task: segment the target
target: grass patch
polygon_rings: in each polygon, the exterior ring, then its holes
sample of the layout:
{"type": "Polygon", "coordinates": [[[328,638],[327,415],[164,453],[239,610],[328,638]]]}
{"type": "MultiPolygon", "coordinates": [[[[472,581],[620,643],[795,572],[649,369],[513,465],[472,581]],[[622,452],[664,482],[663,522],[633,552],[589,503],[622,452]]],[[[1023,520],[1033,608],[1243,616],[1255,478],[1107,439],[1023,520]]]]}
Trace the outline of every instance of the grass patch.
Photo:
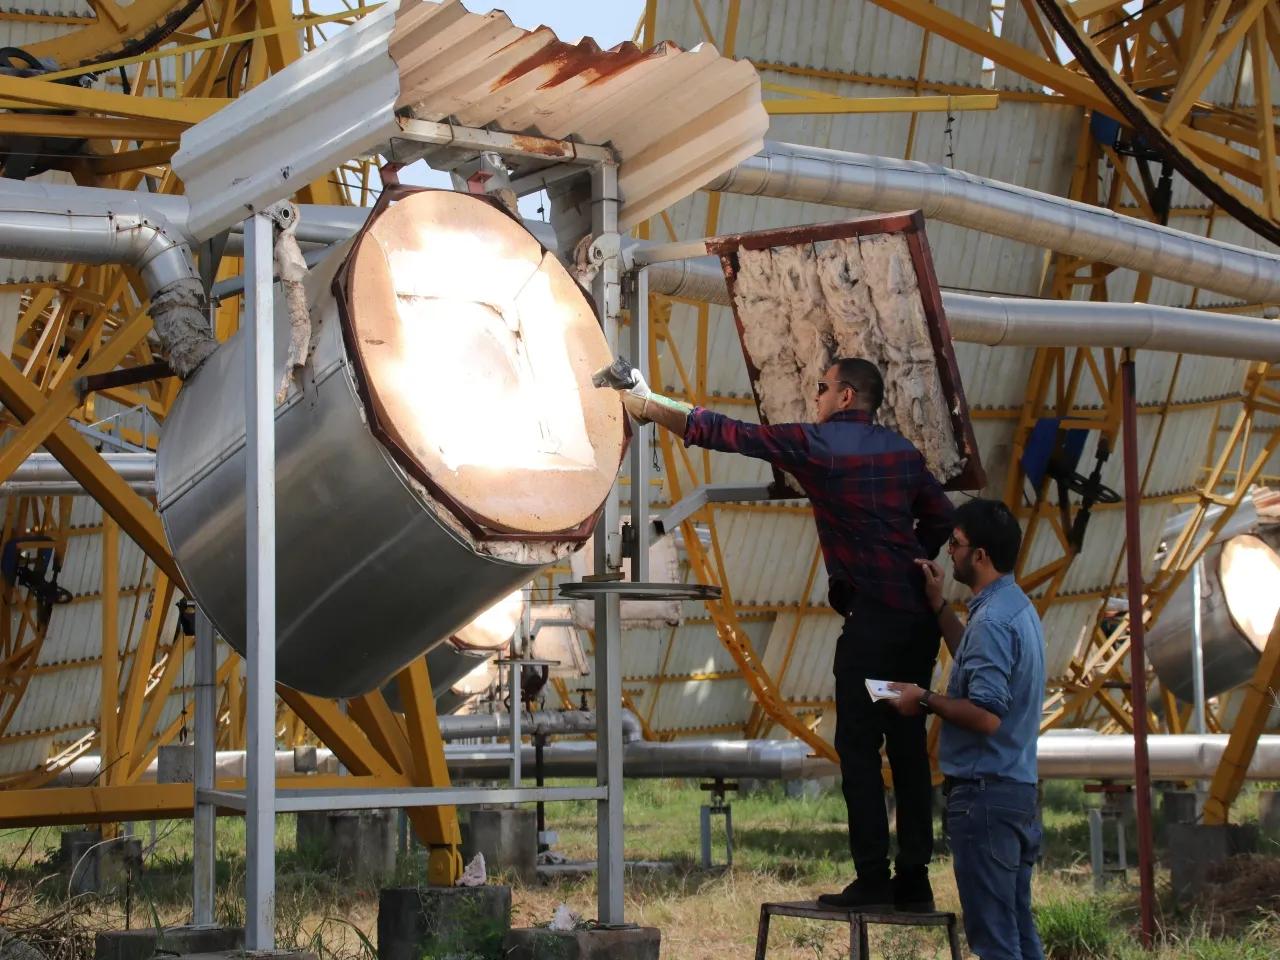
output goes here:
{"type": "MultiPolygon", "coordinates": [[[[627,920],[661,928],[664,959],[711,960],[752,955],[760,903],[769,900],[805,900],[844,886],[852,876],[843,799],[836,791],[809,798],[788,798],[781,783],[746,797],[732,796],[736,859],[732,871],[699,870],[699,809],[708,799],[695,781],[639,781],[625,785],[626,858],[671,861],[672,872],[627,874],[627,920]]],[[[1053,960],[1146,960],[1280,960],[1280,919],[1267,911],[1266,890],[1236,897],[1244,908],[1228,909],[1216,902],[1183,916],[1163,902],[1161,939],[1154,954],[1141,951],[1136,942],[1137,892],[1130,887],[1096,897],[1087,870],[1087,809],[1097,801],[1077,784],[1046,784],[1044,861],[1033,876],[1033,900],[1047,956],[1053,960]]],[[[60,828],[0,832],[0,927],[41,947],[50,960],[90,960],[95,932],[131,926],[176,925],[191,921],[191,832],[188,821],[157,822],[157,843],[127,905],[123,896],[77,897],[68,895],[66,866],[56,862],[60,828]]],[[[375,960],[378,883],[338,880],[330,851],[322,845],[296,849],[294,816],[282,815],[277,822],[277,937],[279,946],[310,950],[322,960],[375,960]]],[[[836,924],[779,918],[773,922],[769,960],[841,960],[848,955],[848,929],[836,924]]],[[[244,923],[244,824],[228,817],[217,822],[217,921],[231,926],[244,923]]],[[[588,920],[596,915],[594,876],[551,885],[513,888],[515,922],[523,927],[547,923],[561,902],[588,920]]],[[[944,960],[950,954],[941,931],[872,927],[872,956],[889,960],[944,960]]],[[[573,858],[595,859],[595,802],[548,804],[548,827],[559,832],[558,850],[573,858]]],[[[475,929],[429,950],[423,960],[461,953],[460,946],[483,958],[491,952],[494,931],[475,929]]],[[[930,873],[940,909],[959,911],[959,899],[948,858],[934,862],[930,873]]],[[[421,858],[403,858],[388,885],[425,886],[427,873],[421,858]]],[[[723,858],[723,833],[716,835],[717,858],[723,858]]],[[[1234,882],[1245,885],[1256,872],[1245,872],[1234,882]]],[[[138,835],[149,841],[148,825],[138,824],[138,835]]]]}

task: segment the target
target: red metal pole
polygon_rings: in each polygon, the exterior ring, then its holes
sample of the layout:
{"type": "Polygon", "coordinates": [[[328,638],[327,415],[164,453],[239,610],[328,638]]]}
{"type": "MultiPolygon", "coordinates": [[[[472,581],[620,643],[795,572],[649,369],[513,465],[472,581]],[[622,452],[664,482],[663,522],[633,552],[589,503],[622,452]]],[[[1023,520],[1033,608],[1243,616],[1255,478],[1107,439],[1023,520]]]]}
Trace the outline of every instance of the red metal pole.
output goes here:
{"type": "Polygon", "coordinates": [[[1127,354],[1121,366],[1123,398],[1122,422],[1127,574],[1130,618],[1131,696],[1134,737],[1135,799],[1137,822],[1141,915],[1141,938],[1144,948],[1153,948],[1155,935],[1154,861],[1149,762],[1143,610],[1144,606],[1143,559],[1140,525],[1141,494],[1138,464],[1137,407],[1135,393],[1135,367],[1131,355],[1127,354]]]}

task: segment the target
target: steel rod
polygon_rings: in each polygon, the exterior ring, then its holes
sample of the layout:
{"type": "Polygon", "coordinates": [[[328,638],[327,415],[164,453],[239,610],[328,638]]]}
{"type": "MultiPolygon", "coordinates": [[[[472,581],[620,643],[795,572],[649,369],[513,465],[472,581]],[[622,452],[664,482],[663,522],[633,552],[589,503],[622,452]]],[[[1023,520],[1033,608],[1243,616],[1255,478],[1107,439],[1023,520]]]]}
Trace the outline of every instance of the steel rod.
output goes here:
{"type": "Polygon", "coordinates": [[[266,215],[258,214],[245,221],[246,273],[253,278],[246,296],[245,325],[241,334],[246,337],[246,435],[247,719],[246,853],[247,857],[245,944],[247,951],[274,950],[275,784],[275,490],[273,277],[273,223],[266,215]]]}
{"type": "MultiPolygon", "coordinates": [[[[598,730],[596,748],[597,784],[604,788],[605,796],[597,802],[598,922],[605,927],[624,925],[623,873],[623,752],[621,716],[620,599],[614,592],[595,599],[595,632],[594,665],[598,730]]],[[[611,351],[617,353],[621,297],[618,222],[619,197],[616,165],[602,164],[592,168],[592,232],[600,269],[594,280],[592,290],[611,351]]],[[[601,575],[621,570],[619,486],[616,482],[604,502],[594,541],[596,574],[601,575]]]]}
{"type": "MultiPolygon", "coordinates": [[[[649,492],[648,485],[650,470],[649,459],[653,425],[633,425],[634,435],[630,452],[630,515],[633,541],[631,579],[636,582],[649,582],[649,492]]],[[[633,305],[630,314],[630,363],[643,373],[648,369],[648,302],[649,298],[648,269],[641,269],[636,273],[633,305]]]]}
{"type": "MultiPolygon", "coordinates": [[[[216,811],[212,806],[200,802],[200,790],[214,788],[216,772],[216,727],[217,723],[215,638],[213,624],[198,606],[195,623],[195,765],[194,778],[195,804],[193,822],[193,919],[196,926],[213,925],[216,860],[216,811]]],[[[158,611],[152,615],[163,615],[158,611]]]]}
{"type": "Polygon", "coordinates": [[[1206,732],[1202,618],[1203,561],[1197,561],[1191,572],[1192,602],[1192,661],[1193,707],[1192,728],[1195,733],[1202,734],[1206,732]]]}
{"type": "Polygon", "coordinates": [[[1123,398],[1123,454],[1128,592],[1130,617],[1131,697],[1134,733],[1135,803],[1137,814],[1141,916],[1141,937],[1144,948],[1152,949],[1155,934],[1153,845],[1146,689],[1146,665],[1144,647],[1142,544],[1140,518],[1141,496],[1138,461],[1137,410],[1134,360],[1127,354],[1121,366],[1123,398]]]}

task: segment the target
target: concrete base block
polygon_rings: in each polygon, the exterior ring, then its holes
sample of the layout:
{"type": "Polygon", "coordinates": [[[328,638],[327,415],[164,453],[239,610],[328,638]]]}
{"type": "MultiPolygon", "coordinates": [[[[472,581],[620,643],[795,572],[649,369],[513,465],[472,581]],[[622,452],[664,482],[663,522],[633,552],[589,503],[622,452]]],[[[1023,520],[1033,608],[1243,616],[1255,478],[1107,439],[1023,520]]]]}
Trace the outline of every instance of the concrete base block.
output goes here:
{"type": "Polygon", "coordinates": [[[359,879],[381,879],[391,876],[395,872],[397,854],[396,845],[396,810],[384,809],[333,812],[328,815],[328,830],[339,877],[359,879]]]}
{"type": "Polygon", "coordinates": [[[785,788],[786,796],[791,799],[803,799],[817,801],[821,796],[821,787],[816,780],[791,780],[785,782],[785,788]]]}
{"type": "Polygon", "coordinates": [[[1195,791],[1166,790],[1161,793],[1161,811],[1166,827],[1172,824],[1194,824],[1200,820],[1203,804],[1202,796],[1195,791]]]}
{"type": "Polygon", "coordinates": [[[164,745],[159,748],[157,756],[157,782],[166,784],[181,783],[194,783],[196,766],[194,745],[164,745]]]}
{"type": "Polygon", "coordinates": [[[1204,888],[1208,869],[1211,865],[1239,854],[1256,852],[1258,844],[1258,828],[1234,825],[1170,824],[1169,829],[1170,865],[1173,894],[1176,901],[1193,896],[1204,888]]]}
{"type": "Polygon", "coordinates": [[[70,875],[69,888],[73,894],[92,893],[99,891],[99,854],[102,837],[99,829],[65,831],[61,834],[60,849],[60,861],[70,875]]]}
{"type": "Polygon", "coordinates": [[[119,837],[98,847],[98,875],[100,891],[105,893],[123,890],[131,880],[136,881],[142,870],[142,842],[140,838],[128,837],[119,837]]]}
{"type": "Polygon", "coordinates": [[[520,928],[511,930],[505,941],[503,956],[509,960],[659,960],[661,935],[657,928],[645,927],[620,929],[590,929],[568,932],[554,932],[544,928],[520,928]]]}
{"type": "Polygon", "coordinates": [[[309,852],[319,854],[328,854],[330,845],[327,811],[309,811],[296,813],[295,845],[297,850],[301,853],[309,852]]]}
{"type": "Polygon", "coordinates": [[[511,922],[511,887],[489,885],[482,887],[410,887],[386,888],[380,891],[377,927],[378,960],[416,960],[424,956],[448,955],[454,952],[497,960],[503,957],[503,943],[511,922]]]}
{"type": "Polygon", "coordinates": [[[140,929],[99,933],[96,938],[94,960],[152,960],[160,950],[166,955],[186,956],[192,954],[214,953],[220,951],[238,951],[243,948],[244,934],[243,928],[211,926],[187,926],[162,929],[140,929]]]}
{"type": "Polygon", "coordinates": [[[469,863],[477,853],[483,854],[487,871],[492,875],[502,872],[509,872],[522,883],[530,886],[537,880],[537,834],[536,811],[532,809],[472,809],[468,822],[462,825],[462,853],[464,861],[469,863]]]}
{"type": "Polygon", "coordinates": [[[1265,790],[1259,792],[1259,828],[1264,833],[1273,835],[1280,834],[1280,791],[1265,790]]]}

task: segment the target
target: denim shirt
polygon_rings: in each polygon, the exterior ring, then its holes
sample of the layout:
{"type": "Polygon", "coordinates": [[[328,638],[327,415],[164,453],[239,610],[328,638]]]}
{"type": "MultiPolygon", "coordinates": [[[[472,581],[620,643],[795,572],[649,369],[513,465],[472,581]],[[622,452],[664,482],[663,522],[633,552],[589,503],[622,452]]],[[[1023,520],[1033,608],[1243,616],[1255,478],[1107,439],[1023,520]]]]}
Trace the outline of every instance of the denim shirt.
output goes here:
{"type": "Polygon", "coordinates": [[[1037,748],[1045,689],[1045,644],[1040,620],[1029,598],[1008,574],[988,585],[970,601],[968,622],[948,678],[947,697],[967,699],[1000,718],[998,731],[988,736],[944,722],[940,733],[939,764],[943,774],[964,779],[994,778],[1026,783],[1037,782],[1037,748]]]}

